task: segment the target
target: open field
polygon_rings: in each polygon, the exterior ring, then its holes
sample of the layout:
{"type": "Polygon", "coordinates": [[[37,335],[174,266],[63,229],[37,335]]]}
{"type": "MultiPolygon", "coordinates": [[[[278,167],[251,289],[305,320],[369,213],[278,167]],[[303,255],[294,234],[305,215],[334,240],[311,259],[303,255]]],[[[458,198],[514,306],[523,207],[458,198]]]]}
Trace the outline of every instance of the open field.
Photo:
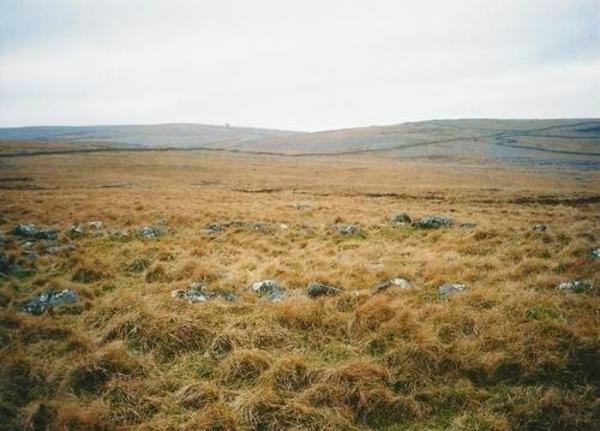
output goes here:
{"type": "Polygon", "coordinates": [[[388,430],[592,430],[600,428],[600,260],[591,252],[600,246],[600,170],[524,169],[508,164],[448,163],[393,158],[386,153],[306,158],[190,151],[154,152],[116,152],[0,158],[0,231],[5,234],[0,250],[8,258],[0,292],[0,429],[388,430]],[[68,289],[77,292],[78,300],[35,315],[23,312],[22,305],[41,293],[68,289]],[[414,220],[429,215],[447,215],[455,221],[451,227],[428,229],[390,223],[391,216],[404,211],[414,220]],[[10,234],[20,222],[58,229],[57,240],[31,239],[10,234]],[[248,288],[260,280],[275,280],[284,288],[283,299],[274,302],[248,288]],[[312,281],[340,288],[336,295],[308,298],[305,292],[312,281]],[[174,290],[186,291],[193,282],[206,301],[193,303],[171,295],[174,290]],[[559,283],[583,279],[591,286],[580,293],[555,289],[559,283]],[[391,287],[376,293],[374,286],[393,278],[407,279],[412,288],[391,287]],[[462,283],[466,289],[445,299],[437,289],[445,283],[462,283]],[[138,228],[156,226],[157,238],[139,237],[138,228]],[[342,233],[347,226],[359,226],[358,232],[342,233]],[[89,221],[102,221],[102,227],[90,228],[89,221]],[[83,226],[83,232],[71,231],[73,225],[83,226]]]}

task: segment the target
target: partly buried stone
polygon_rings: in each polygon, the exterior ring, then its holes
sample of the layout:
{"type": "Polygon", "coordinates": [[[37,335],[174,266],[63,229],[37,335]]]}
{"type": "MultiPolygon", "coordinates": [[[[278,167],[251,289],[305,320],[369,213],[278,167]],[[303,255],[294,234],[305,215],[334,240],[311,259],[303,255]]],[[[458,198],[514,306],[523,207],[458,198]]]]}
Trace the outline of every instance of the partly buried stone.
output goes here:
{"type": "Polygon", "coordinates": [[[92,230],[99,231],[103,229],[104,227],[104,225],[102,221],[99,221],[95,220],[87,223],[88,227],[92,230]]]}
{"type": "Polygon", "coordinates": [[[590,255],[592,259],[600,259],[600,247],[596,247],[590,250],[590,255]]]}
{"type": "Polygon", "coordinates": [[[573,280],[575,281],[570,281],[561,283],[556,286],[557,290],[565,292],[570,292],[581,293],[590,291],[594,288],[591,282],[578,280],[573,280]]]}
{"type": "Polygon", "coordinates": [[[384,291],[392,287],[402,289],[409,289],[414,288],[409,281],[403,278],[393,278],[382,282],[375,286],[375,291],[376,293],[384,291]]]}
{"type": "Polygon", "coordinates": [[[409,215],[405,213],[396,213],[390,218],[390,222],[394,225],[402,225],[409,224],[411,223],[411,219],[409,215]]]}
{"type": "Polygon", "coordinates": [[[3,254],[0,254],[0,275],[7,275],[11,273],[13,268],[7,256],[3,254]]]}
{"type": "Polygon", "coordinates": [[[286,294],[285,289],[274,280],[266,280],[252,283],[250,287],[253,292],[254,292],[260,297],[265,298],[269,300],[274,302],[279,301],[285,298],[286,294]]]}
{"type": "Polygon", "coordinates": [[[534,231],[540,232],[544,232],[547,230],[547,226],[543,224],[535,224],[532,229],[534,231]]]}
{"type": "Polygon", "coordinates": [[[440,286],[438,290],[438,294],[441,299],[446,299],[457,294],[460,294],[465,292],[467,288],[464,284],[458,283],[446,283],[440,286]]]}
{"type": "Polygon", "coordinates": [[[222,232],[225,230],[225,226],[223,224],[217,223],[212,223],[207,226],[205,230],[205,233],[212,235],[222,232]]]}
{"type": "Polygon", "coordinates": [[[334,227],[336,231],[340,234],[344,236],[361,235],[364,233],[359,225],[349,224],[336,224],[334,227]]]}
{"type": "Polygon", "coordinates": [[[65,289],[59,292],[55,291],[48,291],[27,302],[22,306],[22,310],[28,313],[34,314],[36,315],[41,314],[48,309],[63,305],[74,303],[79,300],[79,296],[77,292],[71,289],[65,289]]]}
{"type": "Polygon", "coordinates": [[[414,224],[414,226],[421,229],[435,229],[445,227],[450,227],[455,223],[450,217],[437,215],[433,215],[431,216],[426,216],[418,220],[414,224]]]}
{"type": "Polygon", "coordinates": [[[339,294],[343,291],[341,289],[326,285],[321,283],[315,282],[311,282],[308,286],[307,295],[312,298],[315,298],[321,296],[334,296],[339,294]]]}
{"type": "Polygon", "coordinates": [[[39,231],[34,224],[19,224],[14,226],[11,232],[12,235],[24,238],[34,238],[39,231]]]}
{"type": "Polygon", "coordinates": [[[137,235],[142,238],[150,239],[154,239],[159,237],[161,233],[160,229],[154,226],[146,226],[139,228],[137,231],[137,235]]]}
{"type": "Polygon", "coordinates": [[[461,228],[469,230],[469,229],[473,229],[478,226],[477,225],[476,223],[468,222],[462,222],[460,225],[461,228]]]}
{"type": "Polygon", "coordinates": [[[174,298],[189,301],[187,302],[193,303],[206,302],[208,299],[201,291],[193,289],[179,289],[171,291],[171,296],[174,298]]]}
{"type": "Polygon", "coordinates": [[[46,247],[45,251],[46,251],[47,254],[56,254],[67,253],[73,251],[77,248],[76,245],[72,244],[66,244],[62,245],[59,245],[46,247]]]}

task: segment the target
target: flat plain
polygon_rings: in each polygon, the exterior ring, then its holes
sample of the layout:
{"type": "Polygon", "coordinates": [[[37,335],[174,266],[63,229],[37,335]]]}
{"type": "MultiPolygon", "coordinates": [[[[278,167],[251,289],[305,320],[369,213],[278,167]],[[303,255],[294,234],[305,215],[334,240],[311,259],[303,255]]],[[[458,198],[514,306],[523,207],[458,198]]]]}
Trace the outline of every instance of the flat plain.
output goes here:
{"type": "Polygon", "coordinates": [[[594,169],[527,167],[491,161],[402,159],[376,153],[301,157],[242,154],[198,150],[82,153],[0,158],[0,219],[6,268],[0,287],[0,428],[9,429],[389,430],[497,430],[598,429],[600,422],[600,298],[598,291],[600,260],[593,253],[600,245],[600,173],[594,169]],[[37,314],[25,313],[22,306],[42,293],[74,290],[78,300],[37,314]],[[414,221],[430,215],[448,216],[452,226],[424,230],[412,222],[392,223],[392,216],[404,212],[414,221]],[[14,225],[29,224],[58,230],[57,239],[33,239],[13,234],[14,225]],[[250,286],[264,280],[274,280],[283,290],[281,297],[257,294],[250,286]],[[330,295],[307,297],[307,286],[314,281],[338,289],[330,295]],[[464,289],[445,297],[438,288],[447,283],[461,284],[464,289]],[[400,277],[409,283],[409,287],[374,288],[400,277]],[[556,289],[561,283],[582,280],[584,289],[556,289]]]}

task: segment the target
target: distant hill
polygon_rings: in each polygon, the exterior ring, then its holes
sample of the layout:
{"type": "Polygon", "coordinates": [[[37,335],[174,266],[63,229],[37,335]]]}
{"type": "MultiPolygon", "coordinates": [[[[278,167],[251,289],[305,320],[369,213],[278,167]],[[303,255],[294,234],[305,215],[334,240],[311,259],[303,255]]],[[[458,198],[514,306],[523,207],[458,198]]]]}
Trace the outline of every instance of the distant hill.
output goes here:
{"type": "Polygon", "coordinates": [[[510,120],[486,119],[463,119],[459,120],[437,120],[404,123],[395,125],[363,127],[310,133],[278,130],[187,124],[64,127],[32,127],[0,129],[0,141],[31,141],[61,145],[62,151],[72,143],[86,146],[135,149],[158,148],[205,149],[294,156],[327,155],[348,155],[369,154],[395,158],[421,158],[478,162],[487,160],[542,165],[569,165],[581,168],[600,168],[600,119],[510,120]]]}

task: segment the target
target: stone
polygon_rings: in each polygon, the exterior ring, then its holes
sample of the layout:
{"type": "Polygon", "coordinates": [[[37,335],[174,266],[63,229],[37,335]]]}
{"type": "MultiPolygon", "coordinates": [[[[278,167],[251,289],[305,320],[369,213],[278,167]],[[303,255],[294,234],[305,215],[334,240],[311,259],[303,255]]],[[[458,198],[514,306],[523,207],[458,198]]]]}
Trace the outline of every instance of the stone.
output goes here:
{"type": "Polygon", "coordinates": [[[271,280],[265,280],[251,284],[250,288],[254,292],[260,297],[265,298],[271,301],[276,302],[282,300],[286,295],[285,289],[281,286],[275,281],[271,280]]]}
{"type": "Polygon", "coordinates": [[[159,231],[161,230],[156,227],[152,226],[146,226],[139,228],[137,231],[137,235],[140,237],[148,239],[154,239],[159,237],[161,232],[159,231]]]}
{"type": "Polygon", "coordinates": [[[28,313],[38,315],[49,309],[62,305],[74,303],[79,300],[79,296],[77,292],[71,289],[65,289],[59,292],[55,291],[48,291],[29,301],[22,306],[22,310],[28,313]]]}
{"type": "Polygon", "coordinates": [[[332,296],[340,294],[342,291],[341,289],[326,285],[321,283],[315,282],[311,282],[308,286],[307,295],[312,298],[315,298],[321,296],[332,296]]]}
{"type": "Polygon", "coordinates": [[[394,214],[390,219],[390,222],[395,225],[402,225],[409,224],[411,223],[411,219],[409,215],[405,213],[396,213],[398,214],[394,214]]]}
{"type": "Polygon", "coordinates": [[[190,284],[190,289],[198,291],[202,291],[204,288],[204,283],[200,282],[194,282],[190,284]]]}
{"type": "Polygon", "coordinates": [[[464,229],[474,229],[477,225],[476,223],[468,222],[464,222],[460,224],[460,227],[464,229]]]}
{"type": "Polygon", "coordinates": [[[67,232],[68,235],[72,237],[79,236],[81,236],[85,234],[85,231],[83,227],[79,225],[72,225],[67,232]]]}
{"type": "Polygon", "coordinates": [[[172,297],[178,299],[185,300],[191,303],[205,302],[209,299],[201,292],[197,290],[193,289],[178,289],[172,291],[171,294],[172,297]]]}
{"type": "Polygon", "coordinates": [[[460,294],[465,292],[467,288],[464,284],[458,283],[446,283],[440,286],[438,290],[438,294],[441,299],[446,299],[457,294],[460,294]]]}
{"type": "Polygon", "coordinates": [[[294,208],[298,210],[307,210],[311,209],[311,206],[309,204],[303,203],[297,203],[293,205],[294,208]]]}
{"type": "Polygon", "coordinates": [[[226,227],[219,223],[213,223],[209,225],[208,225],[205,231],[207,234],[211,234],[211,235],[219,233],[224,231],[226,227]]]}
{"type": "Polygon", "coordinates": [[[87,223],[87,224],[90,229],[98,231],[103,229],[104,227],[104,225],[102,221],[91,221],[87,223]]]}
{"type": "Polygon", "coordinates": [[[77,248],[76,245],[72,244],[66,244],[62,245],[52,246],[46,247],[46,249],[45,250],[47,254],[54,254],[65,253],[73,251],[77,248]]]}
{"type": "Polygon", "coordinates": [[[600,247],[596,247],[596,248],[591,249],[590,254],[592,259],[600,259],[600,247]]]}
{"type": "Polygon", "coordinates": [[[34,261],[38,259],[39,257],[38,253],[32,250],[23,250],[22,253],[23,256],[32,261],[34,261]]]}
{"type": "Polygon", "coordinates": [[[454,220],[449,217],[445,216],[432,215],[434,216],[426,216],[416,221],[413,225],[418,228],[423,229],[437,229],[443,227],[450,227],[454,224],[454,220]]]}
{"type": "Polygon", "coordinates": [[[55,229],[42,229],[44,230],[39,230],[37,234],[34,236],[38,239],[43,240],[56,240],[58,237],[58,231],[55,229]]]}
{"type": "Polygon", "coordinates": [[[24,238],[34,238],[39,231],[34,224],[17,224],[11,231],[12,235],[24,238]]]}
{"type": "Polygon", "coordinates": [[[393,287],[401,289],[410,289],[413,287],[409,281],[403,278],[393,278],[380,283],[374,287],[376,292],[381,292],[393,287]]]}
{"type": "Polygon", "coordinates": [[[0,254],[0,275],[7,275],[11,273],[12,271],[12,265],[11,265],[7,256],[3,254],[0,254]]]}
{"type": "Polygon", "coordinates": [[[533,227],[533,231],[541,232],[545,232],[547,230],[547,226],[543,224],[535,224],[533,227]]]}
{"type": "Polygon", "coordinates": [[[583,293],[584,292],[591,291],[593,288],[593,284],[587,281],[575,280],[561,283],[556,286],[556,289],[560,291],[567,292],[583,293]]]}
{"type": "Polygon", "coordinates": [[[361,235],[363,232],[360,226],[349,224],[351,225],[341,224],[336,224],[334,227],[336,231],[340,234],[344,236],[359,235],[361,235]]]}

